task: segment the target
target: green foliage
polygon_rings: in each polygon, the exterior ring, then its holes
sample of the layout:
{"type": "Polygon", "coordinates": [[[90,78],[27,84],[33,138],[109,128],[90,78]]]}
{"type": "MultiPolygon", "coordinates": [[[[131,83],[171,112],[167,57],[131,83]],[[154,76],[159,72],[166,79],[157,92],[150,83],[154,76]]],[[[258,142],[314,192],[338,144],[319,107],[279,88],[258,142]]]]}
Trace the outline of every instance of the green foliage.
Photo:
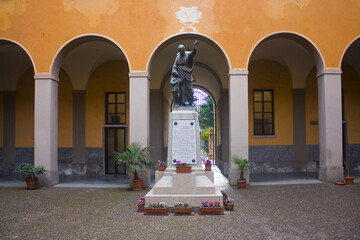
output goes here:
{"type": "Polygon", "coordinates": [[[247,159],[243,159],[236,155],[235,155],[231,158],[233,159],[233,163],[237,165],[241,171],[240,176],[240,180],[244,180],[243,175],[243,170],[248,169],[250,170],[251,169],[251,165],[249,161],[247,159]]]}
{"type": "Polygon", "coordinates": [[[125,151],[123,152],[116,152],[114,157],[115,161],[115,163],[120,164],[126,164],[131,172],[134,174],[134,179],[137,180],[139,179],[138,174],[137,172],[141,170],[142,166],[143,167],[151,168],[153,164],[152,161],[147,158],[147,156],[150,151],[151,150],[147,147],[143,148],[142,146],[143,145],[138,142],[134,142],[127,146],[125,151]]]}
{"type": "Polygon", "coordinates": [[[200,128],[203,129],[207,128],[207,127],[211,128],[210,127],[214,128],[214,107],[213,102],[210,96],[207,96],[206,99],[206,103],[202,105],[200,105],[199,112],[199,118],[200,128]]]}
{"type": "Polygon", "coordinates": [[[22,173],[26,175],[28,177],[36,177],[42,174],[46,171],[44,167],[44,166],[41,165],[37,167],[30,167],[32,166],[28,163],[24,163],[23,161],[16,169],[16,170],[18,173],[22,173]]]}

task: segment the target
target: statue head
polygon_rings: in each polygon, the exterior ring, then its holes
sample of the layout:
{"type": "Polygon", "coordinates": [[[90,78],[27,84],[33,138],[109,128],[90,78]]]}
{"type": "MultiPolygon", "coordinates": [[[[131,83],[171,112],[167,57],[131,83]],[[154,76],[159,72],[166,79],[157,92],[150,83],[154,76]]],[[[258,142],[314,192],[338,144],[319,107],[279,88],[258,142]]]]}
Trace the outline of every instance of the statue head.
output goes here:
{"type": "Polygon", "coordinates": [[[185,49],[184,45],[179,45],[178,48],[178,50],[181,56],[184,56],[185,54],[185,49]]]}

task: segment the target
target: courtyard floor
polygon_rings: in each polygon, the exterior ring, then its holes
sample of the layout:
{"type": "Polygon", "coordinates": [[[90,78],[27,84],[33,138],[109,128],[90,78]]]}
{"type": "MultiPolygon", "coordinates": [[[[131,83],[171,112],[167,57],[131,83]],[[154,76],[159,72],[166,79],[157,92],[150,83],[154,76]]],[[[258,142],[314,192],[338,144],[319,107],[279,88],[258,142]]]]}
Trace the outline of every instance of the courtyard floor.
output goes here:
{"type": "Polygon", "coordinates": [[[175,216],[171,214],[167,216],[146,216],[136,212],[138,199],[146,194],[150,189],[136,192],[130,191],[126,188],[64,187],[50,187],[33,190],[27,190],[23,187],[0,187],[0,239],[188,239],[340,239],[360,239],[360,183],[349,186],[338,186],[328,183],[315,184],[281,185],[252,185],[246,190],[238,190],[228,186],[223,188],[230,197],[235,199],[235,212],[227,212],[221,216],[175,216]]]}

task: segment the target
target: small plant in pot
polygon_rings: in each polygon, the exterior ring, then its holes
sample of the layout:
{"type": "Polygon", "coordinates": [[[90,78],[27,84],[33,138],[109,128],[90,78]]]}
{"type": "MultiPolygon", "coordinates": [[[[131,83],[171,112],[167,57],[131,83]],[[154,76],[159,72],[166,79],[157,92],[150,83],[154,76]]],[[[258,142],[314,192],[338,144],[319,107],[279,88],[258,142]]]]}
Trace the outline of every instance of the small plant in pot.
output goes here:
{"type": "Polygon", "coordinates": [[[344,158],[343,160],[345,168],[345,169],[347,172],[347,176],[345,178],[345,184],[348,185],[352,185],[354,181],[354,177],[352,176],[350,176],[350,170],[347,160],[344,158]]]}
{"type": "Polygon", "coordinates": [[[211,160],[206,160],[205,163],[205,171],[211,171],[211,164],[212,166],[211,160]]]}
{"type": "Polygon", "coordinates": [[[165,171],[165,161],[158,160],[158,171],[165,171]]]}
{"type": "Polygon", "coordinates": [[[116,152],[114,157],[117,164],[125,164],[127,165],[130,172],[133,173],[134,178],[133,179],[133,190],[142,190],[142,186],[143,180],[139,178],[138,173],[142,168],[143,167],[149,168],[153,165],[152,161],[147,158],[148,154],[150,150],[148,147],[144,147],[143,149],[142,145],[138,142],[134,142],[127,146],[125,151],[123,152],[116,152]]]}
{"type": "Polygon", "coordinates": [[[237,182],[238,188],[239,189],[247,189],[246,184],[246,180],[243,175],[243,173],[245,169],[249,169],[250,171],[251,167],[250,163],[247,159],[243,159],[236,155],[232,157],[233,161],[233,163],[237,165],[239,168],[241,172],[240,173],[240,180],[239,178],[237,182]]]}
{"type": "Polygon", "coordinates": [[[46,171],[44,167],[44,166],[41,165],[37,167],[33,167],[28,163],[24,163],[23,161],[16,169],[16,170],[18,173],[22,173],[26,175],[26,176],[25,180],[27,185],[27,189],[31,190],[36,189],[37,182],[38,180],[38,176],[42,174],[46,171]]]}

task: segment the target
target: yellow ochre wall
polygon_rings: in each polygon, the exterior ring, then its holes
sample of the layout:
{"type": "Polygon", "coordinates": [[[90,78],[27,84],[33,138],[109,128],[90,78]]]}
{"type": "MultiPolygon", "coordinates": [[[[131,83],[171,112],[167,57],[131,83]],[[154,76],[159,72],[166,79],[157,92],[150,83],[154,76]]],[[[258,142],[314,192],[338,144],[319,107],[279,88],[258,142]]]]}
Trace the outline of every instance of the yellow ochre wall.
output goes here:
{"type": "Polygon", "coordinates": [[[256,61],[250,64],[249,73],[249,90],[248,94],[249,98],[249,145],[292,145],[293,143],[292,98],[292,87],[291,78],[287,70],[278,63],[271,61],[262,60],[260,61],[256,61]],[[253,113],[253,89],[273,89],[274,99],[274,113],[275,133],[276,137],[254,138],[253,113]]]}
{"type": "Polygon", "coordinates": [[[360,144],[360,84],[360,76],[356,73],[352,67],[345,63],[344,63],[342,67],[342,84],[343,92],[344,120],[346,120],[348,124],[348,144],[360,144]]]}
{"type": "Polygon", "coordinates": [[[305,88],[305,105],[306,117],[305,115],[306,123],[306,144],[309,145],[315,145],[319,144],[319,126],[317,125],[310,125],[311,121],[318,121],[319,118],[318,113],[318,94],[316,74],[316,70],[317,69],[313,68],[308,75],[305,88]]]}
{"type": "Polygon", "coordinates": [[[73,92],[71,80],[65,71],[61,70],[59,75],[58,96],[58,147],[73,147],[73,92]]]}
{"type": "Polygon", "coordinates": [[[28,69],[20,78],[18,82],[16,92],[16,96],[15,131],[15,147],[34,147],[34,139],[33,141],[34,133],[34,73],[32,69],[28,69]]]}
{"type": "Polygon", "coordinates": [[[58,50],[68,41],[80,35],[91,33],[107,36],[115,41],[122,47],[130,62],[130,70],[146,70],[147,62],[157,45],[165,39],[179,33],[183,25],[176,17],[176,13],[183,7],[197,6],[202,15],[198,23],[194,24],[199,33],[216,40],[228,55],[233,68],[247,68],[248,59],[256,44],[265,37],[273,33],[284,31],[297,33],[311,40],[319,49],[324,59],[326,67],[339,68],[341,63],[341,56],[350,42],[359,37],[360,23],[360,0],[354,0],[246,0],[206,0],[152,0],[123,1],[113,0],[39,0],[35,1],[25,0],[0,1],[0,38],[17,41],[27,49],[35,62],[36,73],[49,72],[51,63],[58,50]]]}
{"type": "Polygon", "coordinates": [[[123,61],[111,61],[113,62],[106,63],[97,68],[90,78],[86,91],[86,125],[86,147],[103,147],[103,126],[105,123],[105,92],[126,92],[126,109],[127,113],[126,118],[126,123],[129,124],[129,94],[128,65],[123,61]]]}

